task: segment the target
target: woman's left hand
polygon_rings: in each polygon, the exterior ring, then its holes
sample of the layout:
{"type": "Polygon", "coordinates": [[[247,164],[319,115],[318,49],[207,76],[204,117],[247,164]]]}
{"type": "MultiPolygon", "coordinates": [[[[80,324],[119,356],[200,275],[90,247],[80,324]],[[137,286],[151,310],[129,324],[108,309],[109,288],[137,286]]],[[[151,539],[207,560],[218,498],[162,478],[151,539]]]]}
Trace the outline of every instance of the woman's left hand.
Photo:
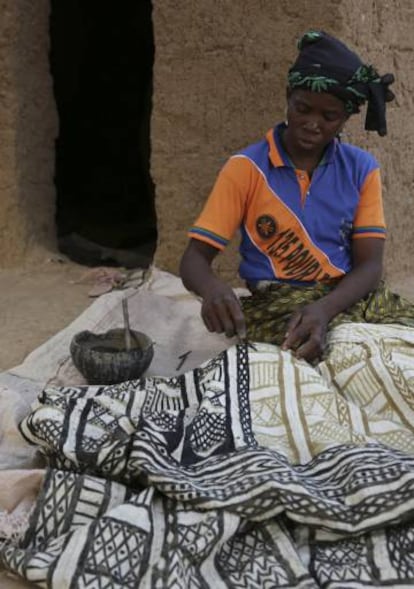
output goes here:
{"type": "Polygon", "coordinates": [[[321,357],[325,346],[328,323],[337,315],[351,306],[377,287],[381,279],[384,244],[384,240],[376,238],[353,239],[352,250],[353,269],[341,279],[336,287],[330,292],[315,302],[298,309],[292,316],[289,322],[282,349],[291,349],[297,358],[302,358],[308,361],[312,361],[321,357]]]}
{"type": "Polygon", "coordinates": [[[325,346],[327,329],[329,318],[321,302],[317,301],[303,307],[295,312],[290,319],[284,341],[282,345],[283,350],[291,349],[297,358],[302,358],[310,362],[321,357],[325,346]]]}

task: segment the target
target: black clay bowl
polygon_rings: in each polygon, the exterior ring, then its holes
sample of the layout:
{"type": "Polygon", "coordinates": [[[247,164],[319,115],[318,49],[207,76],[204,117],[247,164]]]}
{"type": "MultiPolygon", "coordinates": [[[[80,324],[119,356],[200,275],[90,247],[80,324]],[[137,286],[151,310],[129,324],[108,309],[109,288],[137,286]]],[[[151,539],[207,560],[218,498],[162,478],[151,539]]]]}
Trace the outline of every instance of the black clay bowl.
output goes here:
{"type": "Polygon", "coordinates": [[[114,384],[141,377],[148,368],[153,358],[153,343],[148,336],[141,332],[131,330],[131,346],[129,351],[126,347],[125,336],[125,329],[113,329],[101,334],[95,334],[89,331],[83,331],[76,334],[71,341],[70,348],[71,357],[76,367],[85,378],[89,384],[114,384]]]}

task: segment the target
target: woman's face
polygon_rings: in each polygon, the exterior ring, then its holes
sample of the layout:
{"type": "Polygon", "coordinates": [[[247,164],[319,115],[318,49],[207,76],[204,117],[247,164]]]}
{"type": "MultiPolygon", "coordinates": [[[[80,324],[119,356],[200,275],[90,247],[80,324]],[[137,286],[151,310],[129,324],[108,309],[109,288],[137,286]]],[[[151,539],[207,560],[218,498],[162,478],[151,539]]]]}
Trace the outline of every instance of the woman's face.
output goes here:
{"type": "Polygon", "coordinates": [[[344,104],[341,100],[329,93],[318,93],[307,90],[296,89],[288,93],[288,103],[287,116],[288,128],[285,136],[292,147],[298,150],[311,153],[320,151],[341,131],[348,117],[344,104]]]}

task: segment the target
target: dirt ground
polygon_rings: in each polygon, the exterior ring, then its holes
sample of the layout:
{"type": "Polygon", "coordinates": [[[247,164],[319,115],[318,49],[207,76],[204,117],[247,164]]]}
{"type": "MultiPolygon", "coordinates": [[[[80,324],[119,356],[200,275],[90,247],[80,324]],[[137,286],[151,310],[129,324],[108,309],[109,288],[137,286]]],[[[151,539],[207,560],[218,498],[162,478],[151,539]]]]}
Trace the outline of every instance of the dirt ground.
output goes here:
{"type": "MultiPolygon", "coordinates": [[[[9,369],[21,363],[28,354],[70,323],[95,300],[87,295],[96,284],[92,269],[69,261],[64,255],[51,254],[19,268],[0,270],[0,371],[9,369]]],[[[414,276],[401,276],[388,282],[394,290],[414,301],[414,276]]]]}
{"type": "Polygon", "coordinates": [[[21,363],[29,352],[38,347],[56,333],[65,327],[95,300],[87,295],[92,285],[84,280],[84,275],[91,269],[70,262],[63,256],[55,255],[20,268],[0,270],[0,371],[8,369],[21,363]]]}

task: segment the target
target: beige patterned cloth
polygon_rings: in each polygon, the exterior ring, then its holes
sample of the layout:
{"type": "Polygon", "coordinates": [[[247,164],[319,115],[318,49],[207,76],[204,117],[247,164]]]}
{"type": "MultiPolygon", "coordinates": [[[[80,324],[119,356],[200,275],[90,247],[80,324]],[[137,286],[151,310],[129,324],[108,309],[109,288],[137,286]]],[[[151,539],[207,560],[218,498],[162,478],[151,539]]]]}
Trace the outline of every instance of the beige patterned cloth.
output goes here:
{"type": "Polygon", "coordinates": [[[251,377],[251,396],[250,400],[253,426],[256,438],[260,444],[283,451],[291,461],[303,463],[323,450],[335,444],[377,442],[414,454],[414,329],[403,326],[348,323],[335,327],[329,335],[326,357],[315,370],[304,361],[298,361],[288,352],[281,352],[276,363],[273,345],[256,344],[260,352],[256,363],[253,355],[250,363],[251,377]]]}

